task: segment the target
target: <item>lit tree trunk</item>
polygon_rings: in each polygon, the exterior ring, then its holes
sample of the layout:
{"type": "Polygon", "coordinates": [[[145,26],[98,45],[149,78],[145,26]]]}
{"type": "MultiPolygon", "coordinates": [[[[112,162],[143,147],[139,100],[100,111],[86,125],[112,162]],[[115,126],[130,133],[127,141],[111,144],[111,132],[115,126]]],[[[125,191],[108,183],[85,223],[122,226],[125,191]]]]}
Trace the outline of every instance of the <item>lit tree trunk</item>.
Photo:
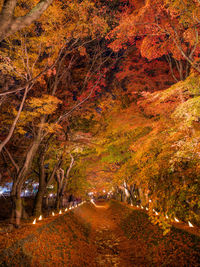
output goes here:
{"type": "Polygon", "coordinates": [[[40,165],[39,182],[39,186],[37,194],[35,199],[34,208],[34,215],[36,216],[40,216],[38,215],[42,214],[42,205],[44,196],[46,192],[47,186],[51,184],[55,175],[57,170],[62,162],[62,156],[55,165],[50,175],[45,177],[44,164],[44,158],[40,161],[40,165]]]}
{"type": "Polygon", "coordinates": [[[42,125],[44,122],[44,116],[41,121],[42,122],[40,127],[39,128],[38,133],[33,142],[31,146],[26,155],[26,158],[24,163],[22,167],[17,175],[16,179],[14,180],[12,189],[11,193],[11,197],[13,202],[13,206],[16,222],[15,222],[17,227],[18,226],[20,222],[22,207],[21,196],[21,192],[23,184],[31,166],[32,162],[33,159],[36,153],[41,142],[43,129],[42,125]]]}
{"type": "Polygon", "coordinates": [[[53,1],[54,0],[40,0],[40,1],[29,13],[24,16],[20,17],[15,17],[14,14],[15,8],[17,4],[17,0],[4,0],[3,3],[2,9],[0,15],[0,42],[5,38],[19,30],[20,30],[25,27],[30,25],[33,22],[39,18],[42,14],[49,6],[53,1]]]}
{"type": "Polygon", "coordinates": [[[64,194],[64,190],[65,191],[69,176],[71,170],[74,164],[74,158],[71,154],[70,152],[70,154],[71,160],[70,165],[65,176],[64,175],[64,171],[65,170],[61,169],[57,172],[57,192],[56,203],[56,207],[57,211],[59,209],[61,205],[60,205],[64,194]]]}

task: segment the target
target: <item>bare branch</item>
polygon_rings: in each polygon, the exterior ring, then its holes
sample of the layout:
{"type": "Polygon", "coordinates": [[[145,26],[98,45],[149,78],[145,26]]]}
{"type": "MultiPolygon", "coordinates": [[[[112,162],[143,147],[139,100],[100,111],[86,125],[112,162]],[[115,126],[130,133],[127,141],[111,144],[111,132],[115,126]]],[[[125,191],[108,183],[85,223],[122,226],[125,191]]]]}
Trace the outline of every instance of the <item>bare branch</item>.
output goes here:
{"type": "Polygon", "coordinates": [[[27,95],[28,89],[29,87],[27,86],[25,90],[23,98],[21,102],[20,107],[16,116],[14,120],[7,136],[0,144],[0,154],[1,152],[4,147],[9,141],[12,136],[14,131],[19,118],[24,105],[25,100],[27,95]]]}

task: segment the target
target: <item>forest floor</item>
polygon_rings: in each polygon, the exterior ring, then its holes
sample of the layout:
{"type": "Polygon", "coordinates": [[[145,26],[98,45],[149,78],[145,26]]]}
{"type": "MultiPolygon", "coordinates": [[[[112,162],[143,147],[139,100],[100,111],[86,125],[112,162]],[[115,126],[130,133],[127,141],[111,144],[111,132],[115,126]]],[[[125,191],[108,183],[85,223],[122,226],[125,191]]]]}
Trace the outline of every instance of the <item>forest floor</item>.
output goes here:
{"type": "Polygon", "coordinates": [[[30,224],[22,225],[22,229],[17,229],[11,232],[0,235],[0,266],[71,266],[75,267],[84,266],[118,266],[122,267],[137,266],[200,266],[200,238],[196,235],[189,233],[185,230],[172,227],[171,232],[164,236],[158,226],[152,225],[145,212],[126,206],[114,201],[108,203],[98,202],[96,208],[92,203],[87,203],[63,215],[47,218],[35,225],[30,224]]]}

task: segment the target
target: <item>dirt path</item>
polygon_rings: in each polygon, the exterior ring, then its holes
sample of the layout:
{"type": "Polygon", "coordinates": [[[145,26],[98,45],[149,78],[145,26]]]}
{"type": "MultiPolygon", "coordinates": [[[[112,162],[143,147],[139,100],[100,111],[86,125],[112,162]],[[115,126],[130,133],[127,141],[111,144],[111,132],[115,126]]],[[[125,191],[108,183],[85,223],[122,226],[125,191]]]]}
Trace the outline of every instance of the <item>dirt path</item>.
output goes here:
{"type": "Polygon", "coordinates": [[[91,235],[91,240],[96,248],[97,254],[96,252],[95,258],[96,266],[118,266],[122,267],[133,266],[150,266],[150,264],[143,254],[141,248],[137,246],[136,241],[134,244],[133,240],[130,240],[125,237],[124,233],[117,223],[119,218],[112,213],[107,204],[98,205],[101,203],[97,203],[97,207],[94,207],[93,211],[89,210],[85,210],[83,213],[79,214],[90,223],[92,228],[91,235]]]}

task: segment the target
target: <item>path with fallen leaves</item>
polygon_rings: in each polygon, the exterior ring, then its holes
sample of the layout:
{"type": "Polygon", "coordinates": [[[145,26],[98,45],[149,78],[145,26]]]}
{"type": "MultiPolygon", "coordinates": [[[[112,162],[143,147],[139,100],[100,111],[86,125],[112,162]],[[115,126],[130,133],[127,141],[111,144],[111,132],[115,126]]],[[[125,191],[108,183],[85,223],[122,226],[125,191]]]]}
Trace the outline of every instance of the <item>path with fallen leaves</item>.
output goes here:
{"type": "Polygon", "coordinates": [[[118,266],[122,267],[133,266],[148,266],[148,260],[142,252],[139,247],[133,251],[133,241],[128,239],[124,234],[122,230],[118,225],[119,218],[116,217],[118,216],[113,214],[108,204],[102,203],[97,203],[98,205],[91,210],[79,210],[79,215],[84,218],[90,223],[92,228],[91,239],[97,251],[95,258],[95,266],[118,266]]]}
{"type": "Polygon", "coordinates": [[[200,240],[197,236],[191,236],[185,231],[186,237],[179,232],[177,233],[173,231],[165,237],[163,237],[162,232],[158,227],[150,223],[147,217],[142,217],[141,220],[145,220],[140,222],[137,214],[144,216],[148,216],[144,212],[118,204],[118,208],[114,207],[117,205],[109,205],[105,203],[99,203],[97,202],[93,209],[87,209],[79,210],[78,214],[90,223],[92,228],[90,240],[94,243],[94,247],[96,247],[97,252],[95,256],[95,266],[118,266],[122,267],[133,266],[187,266],[200,266],[200,243],[197,245],[200,240]],[[193,243],[192,238],[197,238],[199,241],[193,243]],[[197,247],[193,247],[194,243],[197,247]]]}
{"type": "Polygon", "coordinates": [[[164,237],[162,231],[159,227],[151,224],[146,213],[142,211],[121,204],[115,201],[109,203],[103,202],[96,203],[96,206],[91,203],[87,203],[73,210],[61,215],[58,214],[54,217],[44,218],[44,220],[34,225],[28,225],[0,237],[0,266],[46,266],[89,267],[102,267],[117,266],[121,267],[138,266],[175,266],[179,267],[184,266],[200,266],[200,241],[199,237],[182,230],[173,228],[171,232],[164,237]]]}

